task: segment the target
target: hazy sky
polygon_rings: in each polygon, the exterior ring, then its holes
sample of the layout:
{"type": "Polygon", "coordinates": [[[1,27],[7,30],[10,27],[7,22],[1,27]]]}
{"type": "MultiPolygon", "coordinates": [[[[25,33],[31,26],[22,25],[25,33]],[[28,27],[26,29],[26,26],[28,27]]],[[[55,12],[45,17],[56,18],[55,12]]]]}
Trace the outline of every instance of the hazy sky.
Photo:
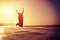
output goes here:
{"type": "Polygon", "coordinates": [[[54,5],[53,7],[52,3],[49,3],[51,2],[44,0],[46,1],[38,0],[0,0],[0,23],[9,23],[16,24],[18,21],[17,15],[18,16],[15,10],[16,8],[19,12],[23,10],[21,9],[24,8],[24,25],[50,25],[57,24],[57,17],[56,13],[57,15],[55,8],[54,10],[54,5]]]}

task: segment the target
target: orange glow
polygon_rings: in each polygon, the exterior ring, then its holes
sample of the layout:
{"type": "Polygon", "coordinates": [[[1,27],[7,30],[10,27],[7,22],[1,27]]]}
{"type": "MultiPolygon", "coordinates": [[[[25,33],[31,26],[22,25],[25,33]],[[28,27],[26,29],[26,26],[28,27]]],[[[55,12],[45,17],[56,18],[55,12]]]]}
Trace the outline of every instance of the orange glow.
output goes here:
{"type": "Polygon", "coordinates": [[[10,23],[10,24],[13,23],[14,24],[14,23],[17,23],[17,13],[15,12],[15,9],[13,8],[13,6],[11,7],[11,6],[6,6],[6,7],[4,6],[2,6],[0,10],[1,10],[1,16],[0,17],[1,17],[1,23],[10,23]],[[2,17],[1,16],[2,16],[2,17]],[[14,18],[15,17],[15,18],[14,18]],[[15,20],[15,21],[14,21],[15,20]]]}
{"type": "Polygon", "coordinates": [[[10,0],[6,1],[8,0],[5,1],[1,0],[0,3],[0,23],[9,23],[16,24],[18,22],[18,18],[16,17],[18,16],[15,10],[17,9],[19,12],[22,12],[22,8],[24,8],[24,25],[47,25],[56,24],[56,12],[54,12],[53,6],[49,3],[48,2],[40,1],[32,1],[18,0],[19,1],[15,0],[10,0]]]}
{"type": "Polygon", "coordinates": [[[2,10],[3,14],[4,12],[5,14],[10,12],[9,8],[3,8],[2,10]]]}
{"type": "Polygon", "coordinates": [[[1,32],[0,36],[0,40],[2,40],[3,35],[4,31],[3,28],[0,28],[0,34],[1,32]]]}

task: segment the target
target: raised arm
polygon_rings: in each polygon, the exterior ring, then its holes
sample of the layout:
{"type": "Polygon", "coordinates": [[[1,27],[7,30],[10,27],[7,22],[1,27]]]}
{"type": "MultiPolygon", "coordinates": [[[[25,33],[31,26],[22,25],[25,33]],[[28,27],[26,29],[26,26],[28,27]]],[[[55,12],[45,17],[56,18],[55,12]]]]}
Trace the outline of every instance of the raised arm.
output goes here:
{"type": "Polygon", "coordinates": [[[16,9],[16,11],[18,15],[18,11],[16,9]]]}
{"type": "Polygon", "coordinates": [[[23,16],[24,11],[24,7],[22,13],[23,16]]]}

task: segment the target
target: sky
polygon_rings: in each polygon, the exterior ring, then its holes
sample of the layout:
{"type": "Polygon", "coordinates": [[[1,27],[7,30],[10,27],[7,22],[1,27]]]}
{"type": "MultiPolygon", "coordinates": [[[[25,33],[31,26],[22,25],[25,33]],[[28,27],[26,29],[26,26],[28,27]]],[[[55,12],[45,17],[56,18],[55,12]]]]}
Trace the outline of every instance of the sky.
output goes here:
{"type": "Polygon", "coordinates": [[[60,1],[58,0],[51,0],[51,2],[54,6],[57,12],[57,14],[58,24],[60,24],[60,1]]]}
{"type": "Polygon", "coordinates": [[[58,22],[57,17],[57,13],[55,9],[53,4],[48,0],[49,1],[43,0],[0,0],[0,24],[4,23],[2,24],[6,23],[11,24],[16,24],[18,21],[18,16],[15,10],[17,9],[19,12],[22,12],[22,8],[24,8],[24,15],[22,16],[24,16],[23,20],[24,18],[23,24],[26,25],[54,25],[58,24],[57,20],[58,22]]]}

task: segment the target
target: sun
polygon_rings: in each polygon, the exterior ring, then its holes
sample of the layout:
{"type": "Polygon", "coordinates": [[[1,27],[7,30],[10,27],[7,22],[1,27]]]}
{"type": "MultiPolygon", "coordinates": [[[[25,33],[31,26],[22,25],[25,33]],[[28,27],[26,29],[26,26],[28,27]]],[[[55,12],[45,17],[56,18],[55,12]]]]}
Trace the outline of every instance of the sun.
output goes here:
{"type": "Polygon", "coordinates": [[[15,24],[18,22],[17,14],[15,9],[17,8],[6,6],[8,7],[3,7],[0,9],[1,11],[1,19],[3,23],[15,24]]]}
{"type": "Polygon", "coordinates": [[[11,12],[10,9],[11,8],[9,8],[5,7],[7,8],[2,8],[2,13],[6,14],[11,12]]]}

